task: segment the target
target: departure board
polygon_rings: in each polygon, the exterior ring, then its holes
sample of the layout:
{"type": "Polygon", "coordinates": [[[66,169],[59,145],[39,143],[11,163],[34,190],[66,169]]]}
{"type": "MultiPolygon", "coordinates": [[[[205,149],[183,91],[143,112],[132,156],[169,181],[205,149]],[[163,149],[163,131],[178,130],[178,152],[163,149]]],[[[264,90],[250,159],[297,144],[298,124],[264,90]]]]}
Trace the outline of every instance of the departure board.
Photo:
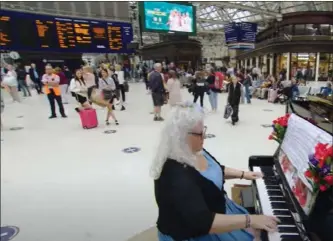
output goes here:
{"type": "Polygon", "coordinates": [[[46,15],[33,14],[13,11],[0,10],[0,49],[11,50],[45,51],[62,52],[75,52],[106,53],[132,53],[133,49],[127,49],[127,45],[133,41],[133,32],[131,23],[119,22],[110,22],[97,20],[79,19],[64,17],[58,17],[46,15]]]}

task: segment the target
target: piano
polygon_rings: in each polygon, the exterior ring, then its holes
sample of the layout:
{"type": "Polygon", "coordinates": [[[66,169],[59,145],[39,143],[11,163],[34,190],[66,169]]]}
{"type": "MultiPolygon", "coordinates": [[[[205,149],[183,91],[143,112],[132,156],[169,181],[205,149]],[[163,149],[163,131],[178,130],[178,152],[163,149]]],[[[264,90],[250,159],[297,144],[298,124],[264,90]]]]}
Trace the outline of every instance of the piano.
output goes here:
{"type": "MultiPolygon", "coordinates": [[[[292,186],[290,177],[288,177],[281,162],[281,155],[285,154],[283,148],[283,143],[278,148],[275,154],[271,156],[251,156],[249,159],[249,167],[250,171],[263,172],[264,178],[253,181],[252,188],[254,200],[255,212],[258,214],[270,215],[278,217],[280,221],[277,232],[271,233],[261,231],[261,241],[268,241],[333,241],[333,191],[321,192],[317,195],[309,198],[311,205],[310,209],[305,208],[304,203],[300,203],[299,199],[296,195],[292,186]],[[313,238],[315,233],[316,239],[313,238]]],[[[298,117],[310,124],[305,118],[313,116],[313,113],[302,107],[302,115],[294,110],[299,108],[292,101],[288,101],[286,110],[291,112],[298,117]],[[303,111],[308,111],[305,116],[303,111]]],[[[312,123],[311,124],[325,133],[325,136],[332,140],[332,133],[312,123]]],[[[290,141],[289,145],[294,143],[290,141]]]]}

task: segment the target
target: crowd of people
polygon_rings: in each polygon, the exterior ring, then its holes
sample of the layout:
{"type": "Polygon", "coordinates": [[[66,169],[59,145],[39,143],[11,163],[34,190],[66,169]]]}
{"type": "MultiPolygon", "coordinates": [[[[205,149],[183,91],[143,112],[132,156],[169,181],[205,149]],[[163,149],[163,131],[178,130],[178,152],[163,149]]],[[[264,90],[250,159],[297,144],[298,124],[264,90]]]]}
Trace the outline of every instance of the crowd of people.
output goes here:
{"type": "MultiPolygon", "coordinates": [[[[164,121],[161,114],[162,106],[168,103],[171,107],[183,101],[181,88],[185,85],[193,96],[193,103],[200,101],[200,106],[204,108],[204,99],[207,94],[213,114],[218,108],[218,95],[223,92],[228,92],[227,102],[232,109],[231,121],[234,126],[239,120],[239,104],[246,102],[251,105],[251,98],[266,99],[271,103],[284,102],[288,96],[293,98],[299,96],[299,86],[305,85],[306,81],[295,77],[290,81],[286,80],[286,73],[282,69],[277,78],[262,72],[256,67],[249,69],[242,68],[236,69],[231,67],[225,68],[206,68],[198,70],[179,68],[172,62],[167,64],[163,62],[155,64],[150,70],[146,64],[141,64],[139,72],[146,85],[147,93],[152,96],[154,121],[164,121]],[[180,80],[185,77],[188,81],[184,82],[180,80]]],[[[114,112],[116,105],[122,111],[126,110],[125,105],[128,86],[125,73],[119,64],[114,65],[102,63],[96,68],[86,65],[71,72],[67,66],[56,66],[46,65],[44,73],[36,68],[36,64],[32,63],[27,71],[23,65],[19,63],[15,66],[7,64],[3,69],[1,76],[1,86],[9,92],[14,102],[21,102],[19,91],[23,92],[23,98],[31,96],[31,86],[36,89],[38,94],[46,94],[49,100],[51,112],[50,119],[57,118],[55,102],[57,102],[60,114],[63,118],[67,117],[64,105],[70,103],[70,98],[75,98],[77,105],[74,111],[79,112],[89,109],[93,109],[93,104],[107,109],[105,124],[109,126],[111,117],[117,126],[119,123],[114,112]]],[[[320,91],[323,96],[332,95],[332,84],[328,82],[320,91]]]]}

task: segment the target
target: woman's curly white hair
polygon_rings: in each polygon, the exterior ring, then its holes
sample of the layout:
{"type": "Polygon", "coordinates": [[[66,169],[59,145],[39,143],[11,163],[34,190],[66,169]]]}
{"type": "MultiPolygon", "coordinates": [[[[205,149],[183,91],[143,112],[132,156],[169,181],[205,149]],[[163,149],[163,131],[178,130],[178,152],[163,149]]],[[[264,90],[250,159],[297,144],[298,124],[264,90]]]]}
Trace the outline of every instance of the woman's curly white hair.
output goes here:
{"type": "Polygon", "coordinates": [[[179,162],[192,166],[196,168],[196,157],[191,150],[188,144],[187,139],[188,134],[198,123],[203,122],[204,117],[204,113],[203,109],[199,106],[195,104],[188,102],[180,103],[173,107],[168,117],[165,122],[165,126],[163,127],[156,155],[153,160],[150,172],[151,175],[155,180],[159,178],[163,168],[165,161],[169,158],[173,159],[179,162]]]}

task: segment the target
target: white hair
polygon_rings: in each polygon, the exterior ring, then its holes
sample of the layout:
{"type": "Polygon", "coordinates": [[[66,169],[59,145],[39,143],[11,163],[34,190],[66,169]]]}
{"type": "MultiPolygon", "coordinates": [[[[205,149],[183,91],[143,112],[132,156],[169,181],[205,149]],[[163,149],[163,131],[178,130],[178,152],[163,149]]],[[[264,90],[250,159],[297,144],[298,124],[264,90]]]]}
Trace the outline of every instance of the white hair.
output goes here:
{"type": "Polygon", "coordinates": [[[187,137],[189,132],[198,124],[204,120],[204,112],[202,108],[196,104],[193,104],[191,101],[186,103],[180,103],[173,107],[168,117],[165,122],[165,126],[163,127],[156,155],[153,160],[151,167],[150,174],[155,180],[159,178],[163,168],[165,161],[169,158],[196,168],[196,155],[192,151],[187,141],[187,137]]]}
{"type": "Polygon", "coordinates": [[[155,71],[158,67],[159,68],[163,66],[162,65],[161,63],[155,63],[154,66],[155,71]]]}

